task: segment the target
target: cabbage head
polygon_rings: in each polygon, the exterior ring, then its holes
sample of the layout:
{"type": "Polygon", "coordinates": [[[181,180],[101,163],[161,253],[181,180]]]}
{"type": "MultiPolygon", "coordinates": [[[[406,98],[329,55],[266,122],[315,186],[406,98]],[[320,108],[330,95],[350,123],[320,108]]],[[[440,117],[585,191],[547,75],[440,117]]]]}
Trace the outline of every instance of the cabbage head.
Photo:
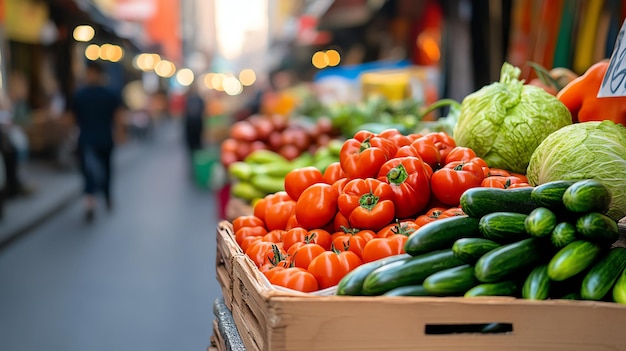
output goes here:
{"type": "Polygon", "coordinates": [[[611,190],[612,200],[607,215],[616,220],[626,216],[626,127],[609,121],[592,121],[590,122],[578,123],[567,126],[551,134],[539,145],[531,157],[527,172],[527,176],[531,185],[537,185],[556,180],[571,180],[595,179],[604,183],[611,190]]]}
{"type": "Polygon", "coordinates": [[[519,68],[505,62],[502,67],[500,81],[492,83],[465,97],[461,105],[461,110],[453,135],[457,145],[471,148],[493,168],[500,168],[519,173],[525,173],[531,155],[537,146],[551,133],[567,125],[573,124],[570,112],[556,97],[537,87],[525,84],[519,77],[521,72],[519,68]]]}

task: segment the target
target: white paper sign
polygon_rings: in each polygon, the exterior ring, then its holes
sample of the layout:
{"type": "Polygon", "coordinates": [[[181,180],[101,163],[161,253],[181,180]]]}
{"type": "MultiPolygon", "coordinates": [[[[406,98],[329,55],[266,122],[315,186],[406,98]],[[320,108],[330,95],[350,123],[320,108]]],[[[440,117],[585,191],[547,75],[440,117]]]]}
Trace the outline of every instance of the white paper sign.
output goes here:
{"type": "Polygon", "coordinates": [[[617,38],[607,71],[604,77],[599,91],[597,95],[599,97],[609,97],[626,96],[626,40],[625,36],[626,28],[626,19],[621,28],[617,38]]]}

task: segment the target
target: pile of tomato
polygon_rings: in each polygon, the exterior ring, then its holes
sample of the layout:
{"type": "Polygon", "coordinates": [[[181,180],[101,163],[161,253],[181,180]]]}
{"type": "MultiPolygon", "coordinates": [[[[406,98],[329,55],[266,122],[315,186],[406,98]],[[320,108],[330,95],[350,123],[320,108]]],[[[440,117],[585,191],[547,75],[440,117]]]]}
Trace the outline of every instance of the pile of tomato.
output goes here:
{"type": "Polygon", "coordinates": [[[334,286],[349,272],[361,264],[404,252],[404,244],[411,233],[426,223],[451,216],[465,215],[459,205],[460,196],[467,189],[480,186],[506,188],[530,186],[525,176],[490,167],[471,149],[456,145],[452,137],[443,132],[404,135],[393,128],[379,133],[360,131],[343,143],[339,162],[333,163],[323,173],[314,167],[304,167],[293,170],[285,177],[285,191],[268,195],[254,204],[254,214],[237,217],[232,223],[237,243],[272,284],[306,292],[311,292],[334,286]]]}

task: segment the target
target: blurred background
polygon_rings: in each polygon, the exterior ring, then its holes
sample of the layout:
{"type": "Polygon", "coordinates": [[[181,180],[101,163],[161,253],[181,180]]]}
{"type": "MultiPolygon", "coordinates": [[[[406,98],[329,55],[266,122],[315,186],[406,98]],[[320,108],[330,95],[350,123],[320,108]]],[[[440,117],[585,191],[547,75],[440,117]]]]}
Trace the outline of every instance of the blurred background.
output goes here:
{"type": "MultiPolygon", "coordinates": [[[[466,95],[498,79],[504,60],[522,68],[522,78],[529,81],[537,77],[528,61],[547,68],[564,67],[578,75],[599,60],[610,56],[626,10],[625,1],[453,0],[0,0],[0,123],[3,127],[3,160],[0,231],[0,350],[125,350],[129,349],[176,350],[205,349],[210,343],[213,301],[222,294],[215,277],[215,229],[218,222],[244,212],[227,213],[232,179],[227,166],[244,158],[253,148],[270,148],[243,138],[234,142],[233,125],[261,114],[314,118],[310,128],[322,117],[345,115],[333,127],[346,123],[346,113],[329,107],[369,103],[368,108],[383,110],[371,100],[381,96],[388,102],[403,103],[402,118],[392,121],[417,128],[406,116],[433,121],[447,114],[445,109],[425,117],[418,112],[443,97],[461,101],[466,95]],[[100,203],[94,223],[83,222],[82,187],[76,153],[78,131],[71,109],[75,91],[84,85],[86,68],[89,61],[99,62],[105,68],[107,86],[123,99],[122,131],[113,155],[114,211],[106,212],[100,203]],[[202,100],[200,144],[190,151],[185,141],[187,102],[193,92],[202,100]]],[[[352,131],[339,128],[331,137],[348,137],[352,131]]],[[[289,159],[297,156],[285,147],[281,155],[289,159]]],[[[365,119],[376,122],[376,114],[365,119]]]]}

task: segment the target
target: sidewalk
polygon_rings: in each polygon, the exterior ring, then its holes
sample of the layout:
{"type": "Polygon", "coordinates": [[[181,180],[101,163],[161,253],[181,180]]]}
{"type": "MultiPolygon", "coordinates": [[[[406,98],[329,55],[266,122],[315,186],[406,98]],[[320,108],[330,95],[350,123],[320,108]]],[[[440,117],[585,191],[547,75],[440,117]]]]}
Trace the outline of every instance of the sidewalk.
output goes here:
{"type": "MultiPolygon", "coordinates": [[[[46,161],[40,160],[33,160],[23,164],[20,172],[26,183],[35,187],[36,191],[27,196],[6,200],[4,210],[4,218],[0,220],[0,248],[6,246],[13,240],[26,233],[47,219],[65,206],[74,201],[78,201],[82,193],[82,181],[78,169],[61,169],[46,161]]],[[[131,141],[119,147],[114,151],[114,168],[119,171],[132,162],[137,161],[145,149],[150,146],[150,141],[131,141]]]]}

